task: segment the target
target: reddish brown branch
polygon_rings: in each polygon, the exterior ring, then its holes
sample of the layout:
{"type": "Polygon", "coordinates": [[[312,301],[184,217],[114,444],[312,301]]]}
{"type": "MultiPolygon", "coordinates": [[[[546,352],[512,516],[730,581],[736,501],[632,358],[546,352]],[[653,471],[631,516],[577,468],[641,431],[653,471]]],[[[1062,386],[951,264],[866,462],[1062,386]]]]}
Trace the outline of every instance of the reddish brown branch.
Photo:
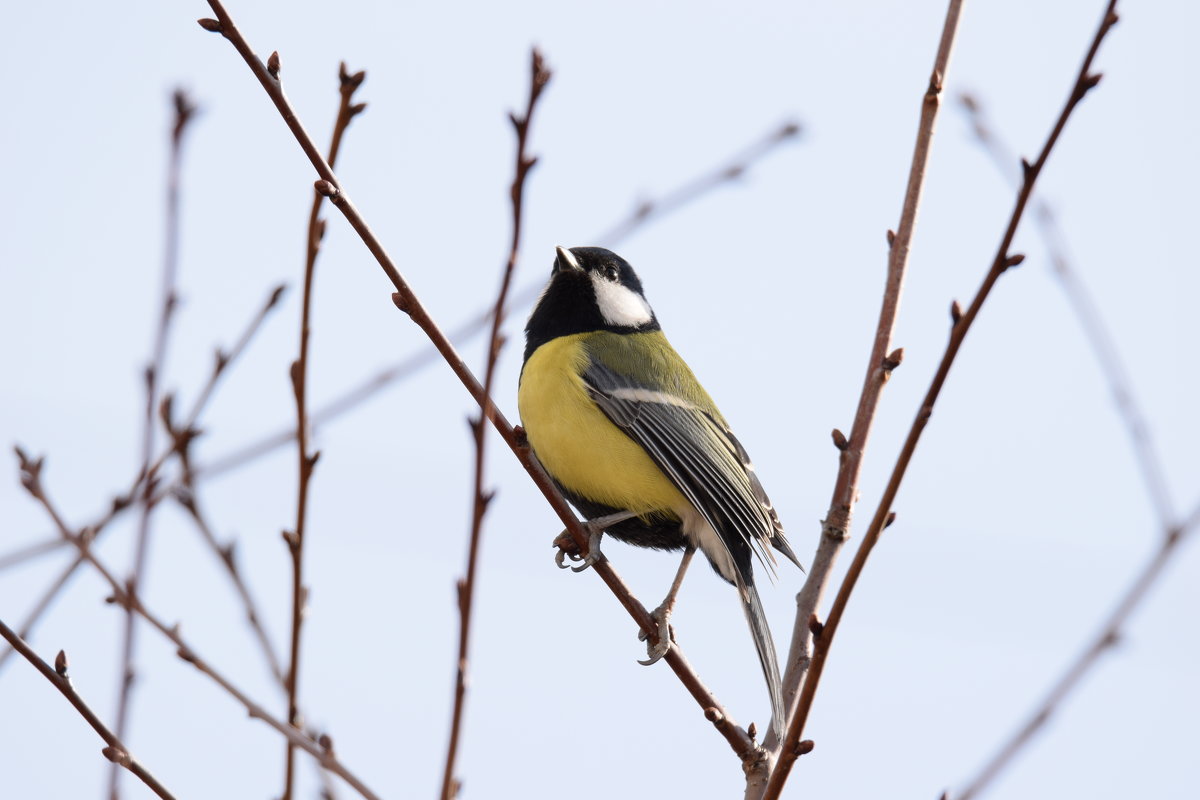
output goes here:
{"type": "MultiPolygon", "coordinates": [[[[332,201],[358,234],[394,286],[393,301],[430,339],[475,401],[483,408],[486,401],[482,387],[449,340],[436,324],[398,270],[394,262],[371,230],[306,132],[276,81],[250,47],[219,0],[208,0],[218,19],[202,19],[199,24],[206,30],[222,34],[244,59],[265,90],[320,177],[316,184],[318,190],[332,201]]],[[[493,406],[491,421],[549,503],[565,524],[581,553],[587,553],[588,536],[565,500],[502,413],[493,406]]],[[[730,724],[720,731],[741,759],[756,759],[761,750],[743,729],[736,725],[696,674],[678,646],[673,646],[664,659],[702,709],[716,708],[730,724]]],[[[654,644],[658,640],[657,625],[606,560],[602,559],[593,569],[654,644]]]]}
{"type": "MultiPolygon", "coordinates": [[[[591,240],[606,246],[611,246],[633,234],[647,224],[676,212],[741,177],[757,163],[786,143],[796,140],[801,130],[798,123],[789,120],[773,130],[723,164],[690,180],[658,197],[640,201],[628,216],[591,240]]],[[[313,430],[353,410],[386,388],[441,360],[436,347],[428,346],[388,367],[343,392],[309,415],[313,430]]],[[[296,429],[289,427],[252,442],[197,468],[196,473],[206,478],[239,468],[294,441],[296,429]]],[[[455,347],[461,347],[487,330],[494,310],[487,307],[446,333],[455,347]]],[[[510,309],[525,308],[532,304],[544,286],[544,279],[513,291],[510,309]]]]}
{"type": "MultiPolygon", "coordinates": [[[[1180,545],[1200,524],[1200,506],[1184,522],[1177,522],[1163,467],[1151,437],[1145,416],[1136,400],[1132,383],[1110,332],[1066,250],[1065,239],[1051,207],[1043,200],[1032,201],[1036,220],[1056,275],[1104,374],[1131,441],[1140,471],[1163,532],[1159,547],[1143,565],[1097,632],[1028,716],[955,799],[968,800],[984,793],[994,780],[1032,740],[1113,645],[1121,639],[1126,622],[1161,575],[1180,545]]],[[[1016,161],[987,120],[980,103],[973,97],[963,94],[961,101],[970,118],[975,136],[1001,172],[1012,174],[1008,167],[1016,161]]]]}
{"type": "MultiPolygon", "coordinates": [[[[866,448],[885,384],[902,359],[903,350],[892,350],[892,336],[896,325],[911,246],[945,77],[961,11],[962,0],[949,0],[930,79],[922,98],[920,118],[899,223],[895,232],[888,231],[889,248],[887,274],[877,325],[849,438],[834,430],[834,441],[839,453],[839,467],[813,563],[797,598],[797,609],[783,680],[785,705],[790,715],[811,660],[813,646],[809,620],[819,608],[839,553],[849,536],[853,509],[858,497],[861,471],[866,448]]],[[[757,797],[765,787],[766,773],[748,775],[747,797],[757,797]]],[[[771,725],[763,746],[777,755],[780,744],[771,725]]]]}
{"type": "Polygon", "coordinates": [[[174,796],[139,762],[132,755],[128,747],[100,720],[75,689],[67,673],[68,664],[65,652],[59,651],[53,668],[38,656],[17,633],[12,630],[0,619],[0,636],[9,642],[13,649],[29,661],[72,705],[107,744],[101,753],[115,765],[127,769],[163,800],[174,800],[174,796]]]}
{"type": "Polygon", "coordinates": [[[218,540],[207,518],[200,508],[194,493],[194,487],[189,483],[174,492],[174,497],[192,518],[202,538],[213,552],[217,555],[241,601],[247,622],[258,644],[271,675],[286,692],[286,677],[280,660],[263,625],[261,614],[238,565],[234,542],[223,544],[218,540]]]}
{"type": "MultiPolygon", "coordinates": [[[[45,591],[29,612],[25,620],[21,625],[18,634],[22,639],[28,639],[41,617],[49,608],[83,561],[82,557],[78,556],[71,563],[45,591]]],[[[9,646],[0,655],[0,669],[15,651],[9,646]]]]}
{"type": "MultiPolygon", "coordinates": [[[[150,363],[145,372],[146,400],[142,446],[140,513],[133,564],[127,580],[130,594],[136,594],[146,566],[154,494],[157,488],[157,468],[151,462],[154,454],[155,415],[159,402],[162,375],[171,323],[177,303],[176,285],[178,272],[180,183],[184,133],[196,110],[184,91],[180,89],[172,94],[175,116],[171,134],[166,203],[166,226],[163,268],[161,312],[155,334],[150,363]]],[[[116,722],[117,737],[124,737],[128,726],[132,687],[135,676],[134,659],[136,644],[136,616],[128,611],[124,632],[116,722]]],[[[115,762],[110,774],[110,797],[114,800],[119,796],[119,771],[115,762]]]]}
{"type": "Polygon", "coordinates": [[[220,686],[246,709],[251,718],[259,719],[282,734],[297,747],[313,755],[322,767],[338,775],[368,800],[378,800],[378,796],[373,792],[337,758],[326,736],[315,738],[274,717],[199,656],[182,637],[179,624],[168,625],[145,606],[137,595],[130,592],[127,583],[118,580],[113,572],[93,554],[87,532],[77,533],[70,528],[47,494],[41,481],[44,459],[31,459],[20,447],[16,447],[21,484],[44,509],[62,538],[74,546],[85,561],[94,568],[108,584],[111,591],[110,602],[136,614],[173,643],[178,657],[193,666],[220,686]]]}
{"type": "MultiPolygon", "coordinates": [[[[1158,455],[1143,411],[1136,399],[1133,382],[1123,363],[1112,336],[1078,271],[1072,264],[1054,211],[1045,200],[1034,201],[1034,216],[1057,278],[1108,383],[1118,412],[1124,423],[1136,457],[1141,475],[1161,526],[1166,528],[1172,525],[1176,515],[1161,460],[1158,455]]],[[[1020,180],[1018,161],[988,123],[979,100],[964,93],[960,100],[970,119],[975,136],[999,170],[1007,176],[1020,180]]]]}
{"type": "MultiPolygon", "coordinates": [[[[299,356],[292,364],[290,371],[297,413],[296,434],[298,461],[298,490],[294,530],[283,533],[292,562],[292,607],[289,667],[286,674],[286,685],[289,723],[298,728],[304,727],[299,715],[298,692],[302,622],[304,617],[308,591],[303,582],[303,554],[306,532],[307,504],[311,476],[320,452],[309,452],[310,425],[307,408],[307,383],[312,295],[315,267],[326,224],[320,216],[322,196],[314,191],[308,224],[300,331],[299,356]]],[[[365,78],[365,71],[349,74],[343,61],[339,66],[339,82],[340,101],[330,144],[328,162],[332,166],[336,161],[343,135],[354,117],[365,109],[365,104],[353,104],[353,95],[365,78]]],[[[295,768],[295,746],[289,741],[286,748],[283,800],[292,800],[295,768]]],[[[272,78],[279,84],[279,56],[273,52],[268,65],[272,78]]]]}
{"type": "MultiPolygon", "coordinates": [[[[188,463],[180,449],[182,443],[187,444],[199,434],[196,426],[202,413],[213,396],[216,386],[244,351],[260,329],[268,314],[277,304],[285,289],[282,284],[272,290],[265,303],[256,313],[233,347],[229,350],[217,349],[212,372],[197,396],[183,424],[176,430],[170,431],[172,440],[169,447],[161,451],[149,469],[136,475],[130,487],[125,493],[115,496],[105,514],[95,520],[86,527],[87,535],[92,539],[99,537],[112,521],[133,505],[133,499],[141,486],[145,473],[156,473],[171,455],[178,454],[185,463],[185,474],[188,470],[188,463]]],[[[26,619],[23,630],[31,631],[82,562],[76,558],[39,601],[26,619]]],[[[156,505],[166,493],[166,489],[159,489],[151,500],[156,505]]],[[[55,549],[71,544],[60,536],[55,539],[55,549]]],[[[1,665],[13,651],[6,646],[0,656],[1,665]]],[[[50,543],[43,543],[37,547],[39,552],[50,552],[50,543]]]]}
{"type": "Polygon", "coordinates": [[[1032,163],[1024,162],[1024,178],[1006,229],[991,266],[969,307],[955,319],[947,347],[916,416],[875,513],[837,594],[828,616],[815,639],[813,657],[776,766],[772,773],[764,797],[768,800],[777,799],[797,757],[797,750],[831,645],[849,600],[870,554],[889,518],[895,498],[920,438],[964,339],[995,284],[1006,270],[1020,262],[1021,257],[1010,253],[1009,249],[1036,182],[1071,113],[1089,90],[1099,82],[1100,76],[1089,71],[1102,40],[1117,20],[1114,8],[1117,0],[1109,0],[1105,13],[1063,108],[1036,161],[1032,163]]]}
{"type": "Polygon", "coordinates": [[[486,419],[490,418],[494,409],[491,394],[498,357],[503,345],[501,330],[506,316],[506,303],[520,248],[524,187],[529,172],[536,163],[536,158],[527,155],[528,136],[533,113],[539,99],[552,74],[536,47],[531,54],[531,78],[527,104],[523,115],[509,114],[517,136],[514,176],[510,191],[512,207],[512,233],[510,246],[494,308],[487,351],[483,389],[484,401],[480,416],[471,422],[476,454],[473,481],[473,507],[465,577],[458,582],[457,593],[460,627],[453,708],[441,792],[441,800],[454,800],[460,783],[455,776],[455,767],[465,702],[469,661],[469,650],[475,580],[484,515],[494,494],[484,488],[485,470],[486,419]]]}

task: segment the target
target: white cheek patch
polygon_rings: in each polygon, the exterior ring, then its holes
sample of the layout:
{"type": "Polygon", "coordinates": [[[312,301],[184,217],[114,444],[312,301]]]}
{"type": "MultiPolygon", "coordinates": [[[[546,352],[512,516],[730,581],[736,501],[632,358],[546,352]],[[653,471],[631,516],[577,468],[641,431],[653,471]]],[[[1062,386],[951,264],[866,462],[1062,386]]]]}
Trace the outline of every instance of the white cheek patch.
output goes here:
{"type": "Polygon", "coordinates": [[[621,284],[606,279],[602,276],[594,273],[590,277],[594,289],[597,305],[602,317],[607,324],[620,327],[637,327],[650,323],[654,317],[647,302],[639,295],[621,284]]]}

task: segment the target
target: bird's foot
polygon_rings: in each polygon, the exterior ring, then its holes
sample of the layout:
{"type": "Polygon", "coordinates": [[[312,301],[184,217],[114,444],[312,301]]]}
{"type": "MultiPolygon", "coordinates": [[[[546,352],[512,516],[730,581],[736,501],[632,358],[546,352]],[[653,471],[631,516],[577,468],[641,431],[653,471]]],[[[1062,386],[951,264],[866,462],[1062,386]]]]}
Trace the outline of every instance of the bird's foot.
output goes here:
{"type": "Polygon", "coordinates": [[[639,640],[647,642],[648,659],[637,662],[644,666],[651,666],[666,656],[674,642],[674,630],[670,622],[674,602],[669,604],[665,603],[654,610],[650,615],[654,619],[658,626],[657,636],[658,640],[655,644],[650,644],[648,635],[645,630],[640,630],[638,636],[639,640]]]}
{"type": "Polygon", "coordinates": [[[554,554],[554,562],[560,570],[571,566],[571,572],[581,572],[604,558],[604,553],[600,552],[600,539],[606,529],[637,516],[631,511],[618,511],[617,513],[588,520],[581,524],[588,535],[588,550],[586,555],[579,552],[579,547],[570,531],[564,531],[554,538],[554,546],[558,548],[558,552],[554,554]],[[579,566],[573,567],[565,561],[569,559],[579,562],[579,566]]]}
{"type": "Polygon", "coordinates": [[[554,539],[553,545],[559,549],[555,556],[556,565],[561,569],[569,568],[576,572],[581,572],[599,561],[603,556],[600,546],[603,530],[595,528],[591,522],[586,522],[582,525],[588,533],[588,551],[586,555],[581,553],[574,539],[567,529],[554,539]],[[578,566],[572,566],[565,562],[568,558],[572,561],[580,562],[578,566]]]}

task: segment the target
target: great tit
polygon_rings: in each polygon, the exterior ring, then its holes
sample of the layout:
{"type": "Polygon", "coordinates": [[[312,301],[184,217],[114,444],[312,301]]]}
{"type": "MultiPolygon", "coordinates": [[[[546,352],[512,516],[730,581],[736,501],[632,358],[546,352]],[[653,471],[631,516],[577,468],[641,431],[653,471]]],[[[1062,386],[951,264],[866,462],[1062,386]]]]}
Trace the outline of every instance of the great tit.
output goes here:
{"type": "MultiPolygon", "coordinates": [[[[551,276],[528,320],[518,402],[521,420],[534,454],[568,500],[606,533],[629,544],[664,550],[685,550],[685,559],[667,602],[659,610],[661,656],[671,644],[665,618],[691,552],[699,547],[719,575],[737,588],[768,686],[776,732],[781,735],[784,717],[781,684],[774,644],[754,581],[753,556],[772,571],[775,561],[768,544],[800,566],[746,452],[693,372],[668,342],[630,264],[609,250],[596,247],[558,248],[551,276]]],[[[596,545],[601,530],[592,527],[596,545]]]]}

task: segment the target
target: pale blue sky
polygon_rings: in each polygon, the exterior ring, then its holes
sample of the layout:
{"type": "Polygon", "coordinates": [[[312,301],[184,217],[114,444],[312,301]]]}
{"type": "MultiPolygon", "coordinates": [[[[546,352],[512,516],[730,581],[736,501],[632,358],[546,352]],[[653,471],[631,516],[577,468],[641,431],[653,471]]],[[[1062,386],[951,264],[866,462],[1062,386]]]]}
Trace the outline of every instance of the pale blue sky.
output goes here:
{"type": "MultiPolygon", "coordinates": [[[[586,245],[634,206],[713,166],[789,116],[803,121],[805,134],[730,186],[623,243],[669,336],[699,374],[750,451],[802,561],[810,561],[837,465],[828,430],[849,427],[883,282],[886,228],[896,226],[918,112],[941,24],[944,3],[631,3],[398,4],[229,1],[229,9],[260,54],[280,50],[286,90],[321,142],[336,108],[336,61],[367,69],[367,111],[349,130],[338,174],[433,314],[447,326],[472,314],[494,292],[507,241],[512,139],[506,113],[524,97],[529,45],[540,44],[556,74],[535,120],[520,286],[545,276],[556,244],[586,245]]],[[[21,4],[8,11],[0,147],[9,157],[0,209],[0,442],[47,454],[47,485],[73,523],[84,524],[130,479],[138,462],[142,384],[159,287],[168,91],[182,83],[203,107],[187,143],[179,312],[164,380],[188,402],[205,376],[214,344],[230,342],[274,282],[299,283],[312,170],[233,48],[195,26],[205,3],[73,4],[21,4]]],[[[897,501],[898,520],[877,549],[848,611],[807,731],[817,748],[794,772],[788,796],[933,798],[968,779],[1080,648],[1158,540],[1154,516],[1109,392],[1029,223],[1016,237],[1027,262],[1003,278],[968,339],[897,501]]],[[[331,731],[343,760],[385,797],[433,797],[440,777],[457,630],[452,585],[463,568],[470,484],[469,396],[440,364],[318,433],[307,570],[312,589],[301,690],[312,720],[331,731]]],[[[561,526],[497,438],[490,449],[489,482],[498,489],[483,543],[471,693],[460,765],[465,797],[741,796],[741,768],[666,667],[641,668],[634,626],[595,577],[554,570],[549,543],[561,526]]],[[[1096,64],[1106,78],[1074,115],[1039,188],[1057,207],[1072,253],[1128,365],[1181,513],[1200,503],[1200,423],[1195,413],[1198,273],[1194,240],[1200,175],[1195,3],[1128,0],[1096,64]]],[[[1120,644],[996,787],[992,797],[1192,798],[1199,789],[1195,620],[1200,554],[1185,547],[1120,644]]],[[[940,118],[896,342],[907,354],[886,392],[864,476],[860,519],[870,513],[946,340],[950,299],[969,300],[991,259],[1013,196],[950,102],[940,118]]],[[[130,746],[181,797],[273,797],[281,788],[281,742],[146,631],[130,746]]],[[[947,98],[972,89],[1013,148],[1032,156],[1055,118],[1102,10],[1099,0],[988,2],[968,2],[947,81],[947,98]]],[[[315,403],[423,345],[418,331],[391,306],[389,283],[339,216],[333,216],[318,270],[310,386],[315,403]]],[[[98,737],[28,664],[9,662],[0,675],[0,765],[11,797],[100,797],[107,777],[98,737]]],[[[252,695],[282,710],[222,574],[183,516],[168,504],[157,513],[146,600],[252,695]]],[[[291,600],[287,557],[278,535],[294,516],[294,453],[287,450],[204,486],[202,497],[222,537],[235,536],[273,639],[284,643],[291,600]]],[[[685,584],[675,625],[691,662],[740,722],[767,723],[765,690],[735,596],[701,568],[685,584]]],[[[287,364],[295,357],[299,293],[295,289],[214,400],[197,453],[209,459],[293,419],[287,364]]],[[[31,640],[46,657],[65,647],[76,684],[103,717],[112,718],[121,620],[96,575],[81,573],[31,640]]],[[[0,554],[51,532],[42,514],[17,486],[14,466],[0,486],[0,554]]],[[[0,618],[14,625],[69,557],[65,552],[0,575],[0,618]]],[[[648,606],[668,587],[675,558],[612,544],[607,553],[648,606]]],[[[782,648],[801,576],[793,569],[763,595],[782,648]]],[[[98,547],[110,565],[126,570],[134,527],[129,516],[98,547]]],[[[497,400],[513,420],[520,347],[506,349],[497,400]]],[[[303,797],[317,785],[306,763],[303,797]]],[[[518,339],[523,309],[507,325],[518,339]]]]}

